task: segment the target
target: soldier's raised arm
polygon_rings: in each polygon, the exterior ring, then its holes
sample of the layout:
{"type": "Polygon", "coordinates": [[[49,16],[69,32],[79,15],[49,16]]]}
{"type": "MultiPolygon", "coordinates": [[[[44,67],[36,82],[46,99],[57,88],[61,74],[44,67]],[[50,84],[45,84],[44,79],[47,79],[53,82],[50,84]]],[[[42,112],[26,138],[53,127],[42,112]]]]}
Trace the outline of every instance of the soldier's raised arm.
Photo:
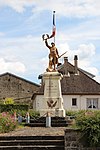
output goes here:
{"type": "Polygon", "coordinates": [[[45,40],[45,44],[50,50],[51,46],[48,45],[47,39],[45,40]]]}

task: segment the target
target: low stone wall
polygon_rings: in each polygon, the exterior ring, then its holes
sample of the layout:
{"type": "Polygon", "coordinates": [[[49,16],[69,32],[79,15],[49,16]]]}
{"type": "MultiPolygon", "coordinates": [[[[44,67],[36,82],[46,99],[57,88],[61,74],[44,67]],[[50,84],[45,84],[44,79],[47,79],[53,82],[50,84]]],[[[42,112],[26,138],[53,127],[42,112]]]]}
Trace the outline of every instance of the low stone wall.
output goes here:
{"type": "Polygon", "coordinates": [[[100,150],[100,146],[99,148],[88,148],[84,146],[83,145],[81,141],[80,143],[80,140],[81,134],[79,130],[75,129],[66,129],[65,132],[65,150],[100,150]]]}

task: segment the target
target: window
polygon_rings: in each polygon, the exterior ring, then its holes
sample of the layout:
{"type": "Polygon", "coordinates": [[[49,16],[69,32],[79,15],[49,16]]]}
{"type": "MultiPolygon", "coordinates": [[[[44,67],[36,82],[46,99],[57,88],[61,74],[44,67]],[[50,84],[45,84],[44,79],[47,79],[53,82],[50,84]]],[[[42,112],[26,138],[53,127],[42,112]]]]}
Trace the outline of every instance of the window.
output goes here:
{"type": "Polygon", "coordinates": [[[87,109],[98,109],[98,98],[87,98],[87,109]]]}
{"type": "Polygon", "coordinates": [[[72,98],[72,106],[77,106],[77,98],[72,98]]]}

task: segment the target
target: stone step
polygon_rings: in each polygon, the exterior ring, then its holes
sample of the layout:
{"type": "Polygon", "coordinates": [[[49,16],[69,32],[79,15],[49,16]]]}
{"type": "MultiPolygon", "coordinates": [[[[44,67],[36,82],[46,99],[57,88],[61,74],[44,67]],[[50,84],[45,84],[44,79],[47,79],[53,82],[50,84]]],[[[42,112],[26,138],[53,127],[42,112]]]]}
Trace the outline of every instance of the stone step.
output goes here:
{"type": "MultiPolygon", "coordinates": [[[[38,122],[44,122],[45,124],[46,120],[46,117],[41,117],[39,118],[31,118],[30,121],[31,123],[38,122]]],[[[64,122],[67,120],[63,117],[51,117],[51,121],[54,122],[62,122],[60,121],[64,122]]],[[[23,122],[25,122],[25,119],[23,119],[23,122]]]]}
{"type": "MultiPolygon", "coordinates": [[[[46,127],[46,123],[26,123],[25,126],[34,127],[46,127]]],[[[51,127],[67,127],[68,125],[69,124],[61,123],[51,123],[51,127]]]]}
{"type": "MultiPolygon", "coordinates": [[[[37,122],[42,123],[46,123],[46,119],[44,120],[32,120],[31,118],[30,123],[36,123],[34,122],[39,123],[37,122]]],[[[51,122],[54,123],[66,123],[66,120],[52,120],[51,118],[51,122]]]]}
{"type": "Polygon", "coordinates": [[[32,127],[46,127],[46,123],[25,123],[25,126],[32,127]]]}
{"type": "MultiPolygon", "coordinates": [[[[64,117],[51,117],[51,126],[54,127],[64,127],[68,126],[68,123],[64,117]]],[[[36,127],[46,127],[46,117],[41,117],[37,119],[32,119],[31,118],[30,123],[26,123],[25,126],[36,127]]]]}
{"type": "Polygon", "coordinates": [[[62,146],[23,146],[17,145],[19,146],[0,146],[0,150],[64,150],[64,147],[62,146]]]}
{"type": "Polygon", "coordinates": [[[27,150],[31,149],[29,150],[64,150],[64,136],[0,136],[0,149],[3,150],[19,150],[19,149],[27,150]]]}
{"type": "Polygon", "coordinates": [[[67,127],[68,125],[69,124],[62,122],[64,123],[60,122],[59,123],[57,122],[53,123],[51,123],[51,126],[54,127],[67,127]]]}
{"type": "Polygon", "coordinates": [[[54,146],[58,145],[56,146],[60,145],[64,145],[64,141],[62,140],[12,140],[14,141],[11,140],[7,141],[9,140],[5,141],[0,141],[0,146],[17,146],[18,145],[22,146],[27,145],[25,146],[29,145],[33,146],[33,145],[37,146],[36,145],[40,146],[43,145],[41,146],[54,145],[52,146],[56,145],[54,146]]]}
{"type": "MultiPolygon", "coordinates": [[[[58,120],[60,121],[63,120],[61,121],[65,120],[65,117],[51,117],[52,122],[53,121],[58,120]]],[[[38,120],[45,121],[46,119],[46,117],[40,117],[38,118],[31,118],[31,120],[38,120]]]]}
{"type": "Polygon", "coordinates": [[[12,140],[64,140],[64,136],[0,136],[0,140],[4,141],[3,140],[5,141],[6,139],[6,141],[9,140],[7,141],[12,140]]]}

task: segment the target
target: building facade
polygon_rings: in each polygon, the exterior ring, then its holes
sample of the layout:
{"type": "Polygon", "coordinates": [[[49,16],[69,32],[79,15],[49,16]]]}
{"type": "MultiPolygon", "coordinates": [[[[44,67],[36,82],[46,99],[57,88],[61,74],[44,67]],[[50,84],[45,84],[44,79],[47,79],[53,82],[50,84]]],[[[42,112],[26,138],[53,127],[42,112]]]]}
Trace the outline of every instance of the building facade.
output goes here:
{"type": "Polygon", "coordinates": [[[40,86],[37,84],[24,79],[13,74],[9,73],[3,73],[5,74],[1,74],[0,77],[0,100],[1,102],[5,101],[6,98],[11,98],[13,99],[15,103],[25,103],[30,105],[31,103],[32,105],[32,99],[31,101],[32,94],[38,90],[40,86]]]}
{"type": "MultiPolygon", "coordinates": [[[[89,109],[96,110],[100,109],[100,84],[93,79],[94,75],[83,70],[79,68],[78,67],[78,59],[76,55],[74,58],[74,65],[68,62],[68,58],[66,56],[64,59],[64,64],[60,64],[57,69],[58,69],[58,73],[59,71],[63,76],[62,80],[61,81],[61,88],[62,92],[63,100],[64,109],[67,110],[85,110],[89,109]]],[[[39,109],[43,107],[43,103],[44,94],[43,96],[44,87],[43,80],[41,83],[41,87],[40,87],[38,92],[34,93],[32,97],[33,101],[33,107],[34,109],[39,111],[39,109]]],[[[41,80],[42,80],[42,75],[41,78],[40,76],[41,80]]]]}

